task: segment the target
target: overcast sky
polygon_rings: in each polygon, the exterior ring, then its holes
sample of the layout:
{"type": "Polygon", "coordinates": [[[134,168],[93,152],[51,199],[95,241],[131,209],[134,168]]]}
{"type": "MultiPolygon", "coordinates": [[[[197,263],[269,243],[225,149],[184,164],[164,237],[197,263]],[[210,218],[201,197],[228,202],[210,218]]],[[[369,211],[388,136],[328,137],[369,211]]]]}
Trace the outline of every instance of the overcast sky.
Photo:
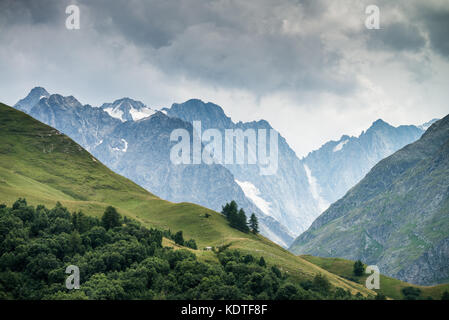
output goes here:
{"type": "Polygon", "coordinates": [[[119,1],[97,0],[0,0],[0,101],[12,105],[27,94],[32,87],[43,86],[51,93],[73,95],[82,103],[96,106],[125,96],[140,100],[149,106],[159,108],[194,98],[219,104],[234,121],[267,120],[284,136],[300,157],[331,139],[337,140],[342,134],[357,135],[379,117],[392,124],[420,124],[436,117],[440,118],[449,113],[449,0],[362,1],[286,0],[165,0],[149,1],[127,0],[119,1]],[[65,7],[70,4],[79,5],[80,13],[80,30],[67,30],[65,7]],[[380,30],[367,30],[365,9],[370,3],[380,7],[380,30]]]}

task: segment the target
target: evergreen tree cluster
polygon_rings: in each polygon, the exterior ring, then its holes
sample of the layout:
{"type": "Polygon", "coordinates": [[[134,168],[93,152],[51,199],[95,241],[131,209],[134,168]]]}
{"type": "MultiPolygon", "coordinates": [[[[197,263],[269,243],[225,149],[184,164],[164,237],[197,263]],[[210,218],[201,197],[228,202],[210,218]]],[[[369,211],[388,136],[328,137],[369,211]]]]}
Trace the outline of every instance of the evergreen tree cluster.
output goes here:
{"type": "Polygon", "coordinates": [[[179,231],[174,234],[169,230],[168,231],[164,231],[163,235],[167,238],[171,239],[172,240],[177,244],[183,246],[193,249],[197,250],[198,248],[195,240],[194,239],[184,240],[183,233],[182,231],[179,231]]]}
{"type": "Polygon", "coordinates": [[[404,296],[404,299],[407,300],[417,300],[419,299],[421,294],[421,290],[419,288],[413,287],[406,287],[401,290],[401,291],[404,296]]]}
{"type": "MultiPolygon", "coordinates": [[[[123,217],[112,207],[107,208],[101,219],[85,215],[81,212],[71,213],[59,203],[52,210],[42,206],[28,206],[25,199],[18,199],[11,208],[0,204],[0,299],[341,299],[353,299],[350,293],[343,290],[335,290],[324,277],[307,283],[299,283],[274,266],[268,266],[263,256],[257,259],[253,256],[236,250],[226,249],[217,254],[218,262],[200,262],[192,252],[183,249],[175,250],[162,246],[162,237],[168,232],[143,227],[136,221],[123,217]],[[80,289],[66,289],[66,268],[70,265],[76,265],[80,271],[80,289]]],[[[179,242],[183,239],[181,231],[172,236],[179,242]]]]}
{"type": "Polygon", "coordinates": [[[361,276],[363,275],[365,271],[365,267],[362,261],[358,260],[354,263],[353,270],[355,276],[361,276]]]}
{"type": "Polygon", "coordinates": [[[221,213],[225,216],[228,221],[230,226],[245,233],[252,232],[255,234],[259,233],[258,220],[254,213],[251,215],[249,223],[248,223],[245,211],[241,208],[239,209],[237,204],[233,199],[230,203],[226,203],[222,208],[222,212],[221,213]]]}

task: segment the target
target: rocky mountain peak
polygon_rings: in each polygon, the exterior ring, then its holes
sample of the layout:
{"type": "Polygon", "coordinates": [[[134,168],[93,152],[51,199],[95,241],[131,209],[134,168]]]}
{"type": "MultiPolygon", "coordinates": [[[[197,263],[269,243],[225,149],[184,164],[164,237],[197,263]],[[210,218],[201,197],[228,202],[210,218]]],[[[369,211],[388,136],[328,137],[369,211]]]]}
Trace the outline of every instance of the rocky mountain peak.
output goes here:
{"type": "Polygon", "coordinates": [[[30,92],[27,97],[32,96],[44,96],[48,97],[49,95],[49,94],[45,88],[41,87],[34,87],[30,92]]]}
{"type": "Polygon", "coordinates": [[[379,120],[374,121],[371,126],[367,131],[367,132],[371,130],[377,130],[387,128],[393,128],[393,126],[392,126],[383,120],[381,119],[377,119],[379,120]]]}
{"type": "Polygon", "coordinates": [[[234,125],[230,117],[227,117],[223,109],[219,106],[213,103],[208,102],[206,103],[199,99],[191,99],[183,103],[175,103],[169,108],[164,108],[163,111],[165,111],[168,116],[173,117],[177,117],[189,122],[196,121],[201,121],[203,128],[214,128],[218,125],[219,128],[233,128],[234,125]]]}
{"type": "Polygon", "coordinates": [[[150,116],[154,114],[155,110],[146,106],[145,104],[139,101],[125,97],[114,101],[115,102],[110,103],[105,103],[99,107],[107,112],[110,116],[118,119],[123,122],[130,121],[136,121],[150,116]]]}
{"type": "Polygon", "coordinates": [[[33,106],[38,103],[40,99],[44,98],[48,98],[50,95],[46,90],[45,88],[41,87],[36,87],[31,90],[27,96],[16,103],[15,108],[25,112],[29,112],[32,107],[33,106]]]}

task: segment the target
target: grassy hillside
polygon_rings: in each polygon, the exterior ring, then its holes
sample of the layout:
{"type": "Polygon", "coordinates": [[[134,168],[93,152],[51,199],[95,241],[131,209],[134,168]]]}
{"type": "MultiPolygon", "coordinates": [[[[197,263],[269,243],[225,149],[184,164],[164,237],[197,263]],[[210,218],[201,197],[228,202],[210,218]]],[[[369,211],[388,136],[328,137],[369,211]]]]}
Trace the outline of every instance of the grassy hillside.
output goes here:
{"type": "MultiPolygon", "coordinates": [[[[393,278],[381,274],[380,279],[380,287],[379,291],[388,297],[395,299],[403,299],[404,297],[401,291],[403,288],[410,287],[420,288],[421,292],[421,297],[425,299],[429,297],[439,300],[445,290],[449,292],[449,284],[445,284],[433,286],[421,286],[415,285],[393,278]]],[[[306,260],[330,272],[347,279],[350,279],[360,284],[364,284],[368,275],[364,275],[359,277],[353,274],[353,269],[354,261],[338,258],[326,258],[307,255],[302,255],[301,257],[306,260]]]]}
{"type": "MultiPolygon", "coordinates": [[[[275,264],[293,277],[300,279],[310,278],[319,273],[326,275],[333,285],[347,289],[354,293],[360,292],[364,295],[373,293],[362,286],[328,272],[301,258],[294,255],[260,235],[245,234],[229,227],[224,217],[220,214],[200,206],[188,203],[175,204],[158,198],[129,180],[114,173],[65,135],[19,111],[0,103],[0,203],[11,205],[18,197],[25,197],[30,205],[43,204],[51,208],[59,201],[72,211],[81,210],[87,214],[100,216],[108,205],[116,207],[121,214],[131,217],[150,227],[183,231],[186,238],[195,238],[200,249],[206,246],[216,246],[231,243],[231,247],[250,253],[257,257],[263,255],[269,264],[275,264]],[[205,218],[205,213],[211,214],[209,218],[205,218]]],[[[213,253],[197,250],[200,259],[215,260],[213,253]]]]}

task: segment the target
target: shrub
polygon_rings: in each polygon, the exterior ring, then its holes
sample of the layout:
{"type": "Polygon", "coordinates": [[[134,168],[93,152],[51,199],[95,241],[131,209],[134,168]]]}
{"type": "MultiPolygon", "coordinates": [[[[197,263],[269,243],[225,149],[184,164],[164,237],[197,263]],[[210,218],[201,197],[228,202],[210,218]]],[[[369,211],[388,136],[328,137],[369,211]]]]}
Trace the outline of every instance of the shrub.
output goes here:
{"type": "Polygon", "coordinates": [[[445,291],[442,295],[441,301],[442,300],[449,300],[449,292],[447,291],[445,291]]]}
{"type": "Polygon", "coordinates": [[[411,287],[407,287],[402,289],[402,292],[406,300],[417,300],[419,297],[421,293],[421,291],[419,288],[411,287]]]}
{"type": "Polygon", "coordinates": [[[194,239],[189,239],[189,240],[185,242],[185,246],[195,250],[197,250],[197,245],[194,239]]]}

